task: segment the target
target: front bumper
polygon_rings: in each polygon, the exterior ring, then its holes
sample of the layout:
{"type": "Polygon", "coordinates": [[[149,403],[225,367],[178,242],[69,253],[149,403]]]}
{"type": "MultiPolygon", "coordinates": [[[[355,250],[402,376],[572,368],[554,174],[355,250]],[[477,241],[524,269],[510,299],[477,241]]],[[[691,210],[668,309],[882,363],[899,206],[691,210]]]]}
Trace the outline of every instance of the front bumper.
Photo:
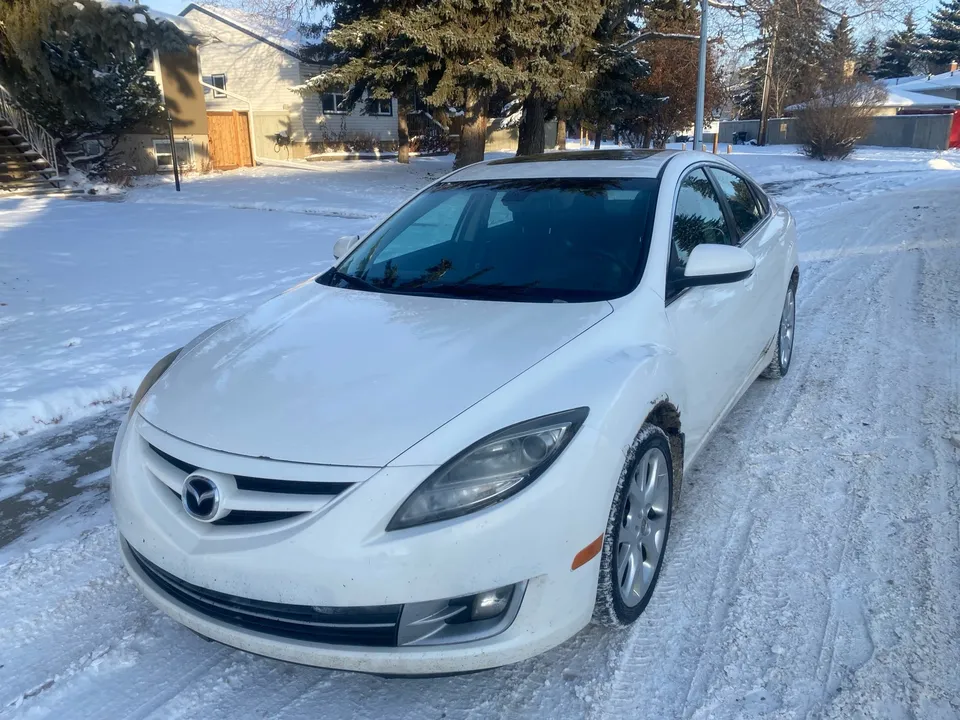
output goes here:
{"type": "MultiPolygon", "coordinates": [[[[608,479],[619,475],[619,468],[604,469],[597,457],[617,458],[617,452],[598,452],[599,436],[584,428],[549,471],[523,492],[492,508],[452,521],[387,533],[382,527],[411,490],[433,470],[420,467],[388,468],[375,473],[328,507],[287,520],[251,526],[215,526],[188,518],[171,490],[151,480],[136,449],[140,438],[134,421],[117,455],[111,492],[120,535],[123,560],[134,582],[152,603],[183,625],[211,639],[254,653],[301,664],[381,674],[437,674],[474,671],[519,661],[556,646],[583,628],[592,616],[600,557],[573,571],[571,559],[603,531],[609,509],[608,479]],[[131,547],[144,559],[183,582],[241,598],[293,605],[343,607],[399,605],[462,596],[526,581],[525,591],[514,621],[499,634],[479,640],[432,646],[373,647],[323,643],[265,632],[201,612],[164,590],[136,559],[131,547]]],[[[215,468],[218,453],[193,446],[190,463],[215,468]]],[[[180,455],[176,442],[164,448],[180,455]]]]}

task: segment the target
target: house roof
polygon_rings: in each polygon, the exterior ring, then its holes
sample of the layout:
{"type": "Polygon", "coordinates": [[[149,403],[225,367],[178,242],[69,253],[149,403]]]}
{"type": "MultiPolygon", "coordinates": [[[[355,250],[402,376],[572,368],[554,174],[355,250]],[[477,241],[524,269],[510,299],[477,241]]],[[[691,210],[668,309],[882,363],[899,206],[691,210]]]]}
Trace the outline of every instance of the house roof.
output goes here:
{"type": "Polygon", "coordinates": [[[190,3],[179,13],[182,18],[195,11],[216,19],[229,26],[300,60],[300,48],[307,43],[299,28],[299,23],[292,18],[286,19],[272,19],[256,14],[206,3],[190,3]]]}
{"type": "Polygon", "coordinates": [[[892,87],[888,86],[886,100],[879,105],[885,107],[953,107],[960,106],[960,101],[935,96],[913,91],[913,86],[908,90],[905,85],[892,87]]]}
{"type": "Polygon", "coordinates": [[[182,32],[190,36],[199,38],[204,34],[200,27],[187,18],[159,11],[137,3],[132,0],[98,0],[99,3],[105,7],[121,7],[136,10],[136,13],[148,16],[157,22],[166,21],[171,23],[178,27],[182,32]]]}
{"type": "MultiPolygon", "coordinates": [[[[891,107],[898,108],[902,107],[923,108],[952,108],[960,106],[960,101],[945,98],[904,89],[904,86],[895,86],[887,84],[883,87],[886,93],[885,98],[873,106],[880,107],[891,107]]],[[[802,110],[807,103],[799,103],[785,108],[789,111],[802,110]]]]}
{"type": "Polygon", "coordinates": [[[948,71],[936,75],[922,76],[918,78],[908,78],[906,83],[902,81],[897,87],[912,92],[919,92],[944,89],[956,89],[960,88],[960,70],[956,71],[948,71]]]}

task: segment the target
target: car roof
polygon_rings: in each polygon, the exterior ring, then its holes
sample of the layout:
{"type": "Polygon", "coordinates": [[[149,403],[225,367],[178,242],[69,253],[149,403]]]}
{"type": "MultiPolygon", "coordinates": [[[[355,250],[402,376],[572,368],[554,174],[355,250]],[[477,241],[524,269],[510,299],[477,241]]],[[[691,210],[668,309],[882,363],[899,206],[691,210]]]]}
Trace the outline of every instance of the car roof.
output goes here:
{"type": "Polygon", "coordinates": [[[563,151],[493,160],[468,166],[446,178],[449,182],[536,178],[614,177],[619,178],[656,178],[667,161],[683,151],[670,150],[624,149],[620,150],[563,151]]]}

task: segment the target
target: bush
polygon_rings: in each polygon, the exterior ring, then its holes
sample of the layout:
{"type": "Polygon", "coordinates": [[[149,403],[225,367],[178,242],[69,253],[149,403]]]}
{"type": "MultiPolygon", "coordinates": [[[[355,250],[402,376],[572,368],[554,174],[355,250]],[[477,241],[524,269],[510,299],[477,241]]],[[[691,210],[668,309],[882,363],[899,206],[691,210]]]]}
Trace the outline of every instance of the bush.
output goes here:
{"type": "Polygon", "coordinates": [[[807,102],[797,114],[797,130],[804,152],[810,157],[821,160],[843,159],[853,153],[856,142],[868,135],[872,128],[874,110],[885,98],[886,92],[881,86],[851,80],[807,102]]]}

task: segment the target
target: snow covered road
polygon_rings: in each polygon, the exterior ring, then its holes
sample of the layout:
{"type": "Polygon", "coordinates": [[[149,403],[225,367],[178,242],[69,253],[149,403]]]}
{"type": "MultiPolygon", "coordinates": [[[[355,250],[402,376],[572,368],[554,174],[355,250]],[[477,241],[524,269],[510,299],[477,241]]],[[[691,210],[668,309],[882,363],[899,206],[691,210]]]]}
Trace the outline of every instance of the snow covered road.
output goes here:
{"type": "MultiPolygon", "coordinates": [[[[625,634],[590,627],[562,647],[523,664],[468,676],[426,680],[392,680],[291,666],[208,643],[154,612],[127,581],[119,564],[102,475],[75,461],[65,471],[62,456],[94,453],[115,420],[86,420],[68,437],[48,431],[23,440],[19,456],[0,453],[0,473],[29,488],[42,477],[77,490],[45,505],[50,514],[7,534],[21,536],[0,551],[0,718],[491,718],[495,717],[634,718],[960,718],[960,355],[960,173],[936,173],[936,177],[796,178],[776,189],[797,214],[801,252],[797,347],[791,374],[781,382],[756,382],[686,478],[660,585],[645,615],[625,634]]],[[[246,212],[251,224],[276,214],[246,212]]],[[[0,521],[12,510],[0,502],[0,521]]]]}

